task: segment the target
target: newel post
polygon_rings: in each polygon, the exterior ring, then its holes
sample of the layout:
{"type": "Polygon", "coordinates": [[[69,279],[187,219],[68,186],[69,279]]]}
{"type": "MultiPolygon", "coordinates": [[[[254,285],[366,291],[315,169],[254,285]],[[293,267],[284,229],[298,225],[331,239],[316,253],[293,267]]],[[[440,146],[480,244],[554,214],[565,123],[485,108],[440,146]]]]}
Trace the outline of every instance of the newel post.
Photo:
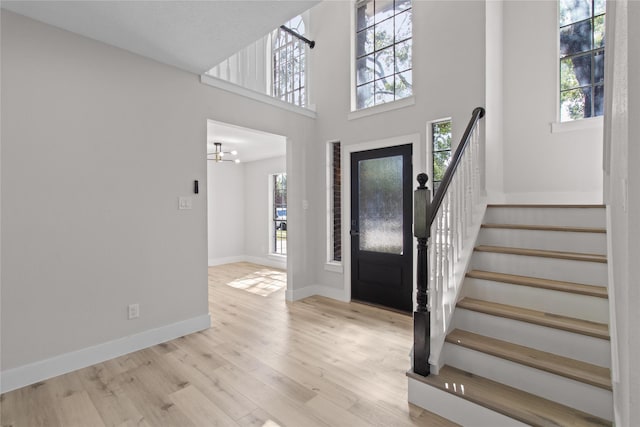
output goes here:
{"type": "Polygon", "coordinates": [[[430,191],[426,186],[428,178],[426,174],[420,173],[417,178],[419,185],[414,193],[414,234],[417,239],[417,288],[416,309],[413,316],[414,320],[413,372],[423,376],[429,375],[430,335],[430,313],[428,309],[428,264],[427,246],[430,235],[430,224],[427,223],[430,200],[430,191]]]}

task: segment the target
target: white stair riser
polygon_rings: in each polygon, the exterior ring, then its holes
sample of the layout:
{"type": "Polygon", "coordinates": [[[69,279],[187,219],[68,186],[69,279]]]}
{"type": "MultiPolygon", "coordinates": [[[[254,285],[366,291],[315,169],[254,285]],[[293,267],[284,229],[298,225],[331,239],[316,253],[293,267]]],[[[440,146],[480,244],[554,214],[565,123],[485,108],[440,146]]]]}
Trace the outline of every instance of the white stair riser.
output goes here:
{"type": "Polygon", "coordinates": [[[613,420],[613,397],[610,391],[597,387],[513,362],[446,342],[444,349],[448,365],[461,369],[525,391],[608,420],[613,420]]]}
{"type": "Polygon", "coordinates": [[[572,252],[597,254],[606,255],[606,234],[601,233],[570,232],[509,229],[487,228],[482,228],[478,238],[478,244],[482,245],[501,246],[520,248],[537,249],[572,252]]]}
{"type": "Polygon", "coordinates": [[[423,383],[413,378],[408,378],[408,398],[409,402],[420,407],[437,414],[449,420],[464,426],[485,427],[525,427],[528,425],[457,396],[423,383]]]}
{"type": "Polygon", "coordinates": [[[607,263],[579,261],[539,257],[475,251],[472,257],[471,264],[472,269],[534,277],[593,285],[604,286],[607,282],[607,263]]]}
{"type": "MultiPolygon", "coordinates": [[[[548,352],[566,357],[609,368],[611,368],[610,341],[552,328],[464,309],[457,308],[453,320],[452,329],[459,329],[548,352]]],[[[448,359],[441,360],[448,364],[448,359]]]]}
{"type": "Polygon", "coordinates": [[[604,228],[606,225],[606,213],[604,208],[512,208],[490,207],[486,211],[484,223],[491,223],[514,224],[540,225],[567,226],[594,227],[600,227],[604,228]]]}
{"type": "Polygon", "coordinates": [[[608,299],[602,298],[519,285],[471,278],[466,278],[463,287],[463,295],[477,299],[515,306],[601,323],[608,323],[609,318],[608,309],[608,299]]]}

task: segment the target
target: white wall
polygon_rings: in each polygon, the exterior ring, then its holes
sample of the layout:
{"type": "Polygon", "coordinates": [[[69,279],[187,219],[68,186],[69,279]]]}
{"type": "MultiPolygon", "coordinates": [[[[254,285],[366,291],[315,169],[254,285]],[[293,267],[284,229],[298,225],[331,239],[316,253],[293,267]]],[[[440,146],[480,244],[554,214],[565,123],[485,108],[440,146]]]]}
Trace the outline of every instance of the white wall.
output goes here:
{"type": "MultiPolygon", "coordinates": [[[[313,24],[316,46],[311,54],[314,66],[312,85],[316,87],[317,135],[306,159],[309,194],[309,218],[313,225],[312,243],[307,248],[312,257],[318,283],[333,289],[343,289],[344,283],[343,274],[325,270],[327,237],[326,222],[326,141],[340,140],[344,149],[353,144],[413,134],[420,134],[419,144],[423,147],[420,163],[414,165],[414,176],[425,170],[426,125],[428,121],[446,117],[453,117],[454,140],[459,141],[475,107],[485,105],[485,2],[469,1],[444,2],[440,1],[414,1],[413,69],[415,104],[401,109],[352,120],[348,119],[350,108],[350,76],[351,53],[348,41],[352,38],[350,21],[352,2],[324,2],[314,7],[310,13],[313,24]]],[[[347,242],[343,242],[343,253],[348,250],[347,242]]],[[[348,185],[349,178],[345,177],[344,185],[348,185]]],[[[349,224],[348,219],[343,219],[343,224],[349,224]]]]}
{"type": "Polygon", "coordinates": [[[2,316],[3,370],[190,318],[207,315],[204,224],[204,197],[192,194],[193,180],[204,176],[204,164],[200,160],[206,128],[203,115],[186,106],[196,87],[189,75],[52,28],[4,11],[2,15],[2,171],[3,227],[2,316]],[[133,322],[126,319],[126,306],[131,303],[140,303],[141,317],[133,322]],[[193,196],[193,211],[177,211],[178,196],[193,196]]]}
{"type": "Polygon", "coordinates": [[[486,4],[486,114],[484,119],[486,142],[485,158],[486,162],[486,188],[490,202],[499,203],[504,201],[504,123],[503,119],[504,111],[504,74],[503,70],[504,58],[503,46],[504,32],[504,0],[489,0],[486,4]]]}
{"type": "Polygon", "coordinates": [[[637,368],[637,362],[640,358],[640,336],[637,329],[640,324],[640,289],[637,282],[640,275],[640,180],[640,123],[637,118],[640,113],[640,29],[637,24],[640,20],[640,2],[620,0],[607,3],[607,42],[615,41],[615,49],[607,50],[606,71],[607,102],[605,108],[607,119],[605,130],[605,167],[607,202],[609,215],[608,234],[609,244],[609,295],[611,310],[612,358],[615,419],[616,425],[625,426],[640,425],[640,373],[637,368]]]}
{"type": "MultiPolygon", "coordinates": [[[[208,319],[206,184],[199,195],[193,195],[193,179],[206,183],[206,123],[209,119],[288,136],[287,161],[290,178],[288,224],[292,231],[289,244],[289,287],[303,287],[313,280],[303,252],[308,233],[301,201],[306,197],[304,183],[306,146],[314,130],[314,120],[200,84],[199,77],[109,46],[3,11],[1,44],[2,64],[2,299],[1,316],[3,389],[9,376],[24,384],[99,361],[101,356],[108,357],[101,346],[191,319],[208,319]],[[141,319],[126,320],[127,303],[140,303],[141,319]],[[177,210],[178,196],[193,196],[193,210],[177,210]],[[83,351],[93,348],[89,358],[83,351]]],[[[117,346],[116,353],[136,348],[117,346]]]]}
{"type": "Polygon", "coordinates": [[[270,221],[269,176],[278,173],[286,173],[286,156],[272,158],[237,164],[210,164],[208,170],[208,206],[209,266],[234,262],[247,261],[286,269],[286,258],[270,256],[270,240],[269,227],[270,221]]]}
{"type": "Polygon", "coordinates": [[[245,253],[244,239],[245,235],[245,207],[244,203],[245,183],[245,163],[216,163],[208,160],[207,176],[208,216],[208,252],[209,266],[233,262],[242,259],[245,253]]]}
{"type": "MultiPolygon", "coordinates": [[[[270,221],[271,217],[269,197],[270,190],[269,183],[270,175],[278,173],[286,173],[286,157],[281,157],[256,161],[245,164],[245,185],[244,194],[245,216],[245,225],[244,246],[245,254],[249,260],[282,267],[286,266],[286,258],[270,256],[270,221]]],[[[292,181],[288,178],[288,185],[292,181]]],[[[288,230],[288,237],[292,234],[288,230]]]]}
{"type": "Polygon", "coordinates": [[[557,2],[549,1],[504,1],[504,188],[508,202],[573,203],[602,203],[602,128],[596,128],[555,133],[550,133],[551,123],[557,121],[558,53],[557,2]]]}

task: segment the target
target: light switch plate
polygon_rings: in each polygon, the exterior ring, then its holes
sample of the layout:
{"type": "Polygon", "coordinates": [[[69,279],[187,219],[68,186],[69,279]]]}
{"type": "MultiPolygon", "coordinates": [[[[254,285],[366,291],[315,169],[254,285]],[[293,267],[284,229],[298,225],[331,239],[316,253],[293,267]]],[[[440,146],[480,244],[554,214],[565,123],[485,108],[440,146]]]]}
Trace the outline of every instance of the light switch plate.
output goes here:
{"type": "Polygon", "coordinates": [[[179,201],[178,208],[180,210],[188,210],[192,209],[192,198],[190,197],[179,197],[179,201]]]}

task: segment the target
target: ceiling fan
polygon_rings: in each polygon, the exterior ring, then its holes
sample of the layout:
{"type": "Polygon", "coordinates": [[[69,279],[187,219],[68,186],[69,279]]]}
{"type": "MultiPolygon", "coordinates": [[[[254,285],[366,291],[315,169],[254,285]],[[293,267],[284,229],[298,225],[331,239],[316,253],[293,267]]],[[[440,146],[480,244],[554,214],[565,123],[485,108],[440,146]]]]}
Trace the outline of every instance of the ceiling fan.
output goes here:
{"type": "Polygon", "coordinates": [[[214,152],[207,152],[207,160],[215,161],[216,163],[223,162],[229,162],[240,163],[240,159],[236,158],[237,159],[227,159],[223,157],[230,155],[233,156],[237,156],[238,152],[236,150],[228,151],[223,151],[221,142],[214,142],[214,152]]]}

